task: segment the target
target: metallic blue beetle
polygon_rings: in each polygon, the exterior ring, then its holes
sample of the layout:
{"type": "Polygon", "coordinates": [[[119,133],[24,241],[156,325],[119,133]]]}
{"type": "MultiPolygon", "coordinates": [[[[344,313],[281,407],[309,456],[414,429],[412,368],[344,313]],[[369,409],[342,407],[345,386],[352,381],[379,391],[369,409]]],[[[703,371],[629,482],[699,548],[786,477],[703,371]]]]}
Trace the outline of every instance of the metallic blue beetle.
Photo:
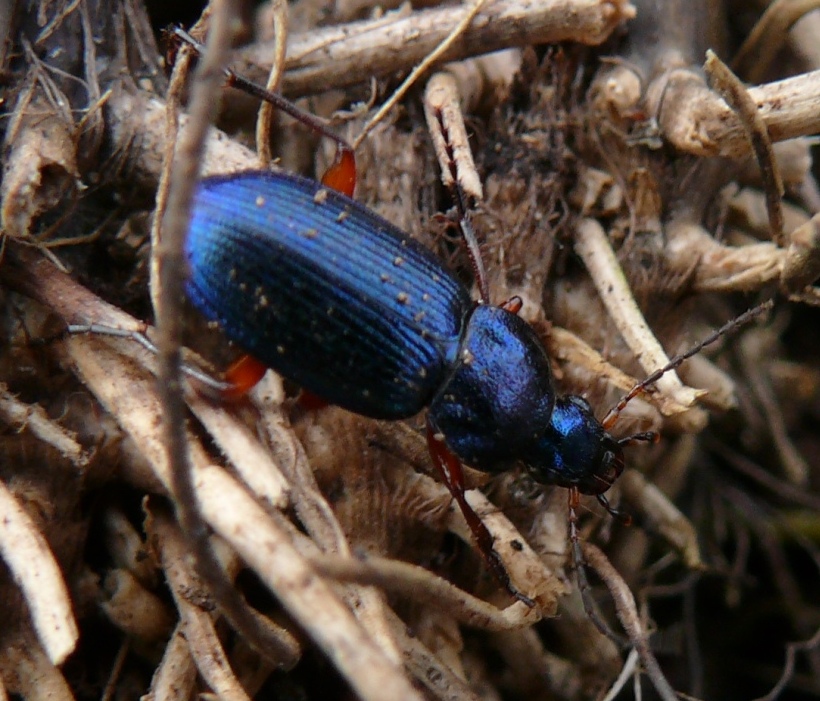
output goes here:
{"type": "Polygon", "coordinates": [[[581,397],[556,397],[548,357],[532,326],[507,309],[476,302],[432,252],[365,207],[315,181],[285,173],[247,172],[204,179],[199,188],[185,247],[190,270],[186,291],[195,307],[208,319],[217,322],[231,340],[262,362],[326,401],[367,417],[392,420],[410,417],[427,407],[429,427],[459,460],[482,471],[499,472],[521,462],[537,482],[577,489],[580,493],[602,495],[623,471],[623,447],[605,431],[581,397]]]}
{"type": "Polygon", "coordinates": [[[429,406],[429,422],[457,457],[476,469],[496,473],[520,461],[538,482],[578,488],[584,494],[598,494],[607,490],[623,469],[623,450],[592,415],[588,403],[576,396],[556,398],[547,353],[530,325],[506,309],[473,302],[466,290],[429,250],[362,205],[313,181],[296,175],[268,172],[248,172],[204,179],[197,193],[186,248],[191,273],[186,287],[192,303],[207,319],[218,322],[228,337],[259,360],[328,402],[368,417],[391,420],[407,418],[429,406]]]}

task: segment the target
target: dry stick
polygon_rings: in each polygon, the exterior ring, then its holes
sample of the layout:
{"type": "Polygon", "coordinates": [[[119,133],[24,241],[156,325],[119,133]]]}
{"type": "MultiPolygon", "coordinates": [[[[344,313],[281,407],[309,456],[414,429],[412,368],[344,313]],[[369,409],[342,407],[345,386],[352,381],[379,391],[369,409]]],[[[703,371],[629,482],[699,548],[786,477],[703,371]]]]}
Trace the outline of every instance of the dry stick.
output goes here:
{"type": "Polygon", "coordinates": [[[732,319],[684,352],[673,357],[667,365],[658,368],[651,373],[625,395],[619,401],[608,413],[602,422],[605,427],[611,426],[630,401],[654,384],[666,373],[677,369],[687,360],[693,357],[728,333],[736,331],[744,325],[762,313],[771,310],[774,304],[774,300],[770,299],[732,319]]]}
{"type": "Polygon", "coordinates": [[[166,647],[161,661],[154,673],[148,693],[142,697],[143,701],[190,701],[197,675],[197,670],[190,653],[187,641],[184,634],[184,625],[181,621],[177,626],[166,647]]]}
{"type": "Polygon", "coordinates": [[[3,526],[0,530],[0,555],[11,573],[15,582],[21,589],[29,608],[34,629],[52,665],[60,665],[74,649],[78,636],[78,631],[72,610],[70,597],[59,567],[46,541],[31,518],[17,501],[4,482],[0,481],[0,522],[3,526]]]}
{"type": "Polygon", "coordinates": [[[482,600],[468,594],[454,585],[419,566],[382,557],[369,557],[363,561],[344,557],[320,555],[308,559],[318,573],[337,580],[377,586],[389,592],[401,595],[427,605],[442,609],[450,616],[466,625],[492,631],[515,630],[532,625],[542,618],[538,608],[531,608],[518,601],[501,610],[482,600]]]}
{"type": "MultiPolygon", "coordinates": [[[[555,0],[550,3],[521,4],[519,0],[493,1],[475,19],[455,47],[460,53],[442,60],[472,55],[510,46],[569,40],[591,43],[600,43],[623,21],[634,16],[634,8],[627,2],[602,2],[598,0],[555,0]]],[[[413,14],[406,20],[380,21],[383,27],[373,31],[366,30],[373,22],[360,23],[368,36],[351,35],[357,24],[328,29],[338,44],[318,52],[315,57],[323,62],[317,69],[315,84],[296,92],[303,95],[325,90],[329,84],[338,87],[368,81],[372,76],[408,69],[419,62],[448,34],[448,29],[464,17],[463,7],[448,7],[413,14]],[[378,70],[380,57],[387,57],[390,62],[384,70],[378,70]],[[336,55],[335,48],[345,52],[343,56],[336,55]]],[[[121,91],[113,94],[109,101],[106,116],[113,148],[129,154],[127,177],[132,186],[153,189],[159,177],[166,140],[166,115],[164,102],[150,93],[121,91]]],[[[259,167],[255,153],[213,128],[208,136],[208,148],[202,168],[205,175],[259,167]]],[[[271,45],[259,46],[258,65],[270,65],[271,45]]],[[[299,52],[299,39],[291,37],[290,53],[299,52]]],[[[324,30],[312,30],[302,42],[311,41],[324,30]]],[[[182,116],[180,120],[181,129],[186,131],[189,118],[182,116]]],[[[284,94],[294,94],[288,90],[289,74],[285,74],[284,94]]],[[[256,79],[264,82],[267,78],[257,74],[256,79]]],[[[241,68],[241,73],[253,73],[250,69],[241,68]]]]}
{"type": "Polygon", "coordinates": [[[614,701],[619,695],[624,688],[628,680],[634,673],[640,657],[636,649],[633,648],[628,654],[618,678],[614,681],[607,694],[603,697],[602,701],[614,701]]]}
{"type": "Polygon", "coordinates": [[[85,158],[90,158],[98,152],[104,137],[105,126],[103,116],[95,106],[101,102],[101,91],[97,69],[98,58],[97,60],[95,37],[92,29],[88,3],[81,3],[80,8],[80,17],[83,39],[83,67],[85,75],[85,86],[88,93],[88,108],[82,119],[84,132],[90,132],[89,136],[84,140],[85,158]],[[92,120],[90,129],[85,123],[92,120]]]}
{"type": "MultiPolygon", "coordinates": [[[[167,134],[168,104],[155,95],[140,91],[130,92],[120,91],[113,94],[108,102],[107,122],[113,149],[128,153],[128,161],[122,169],[121,177],[125,178],[132,189],[155,190],[163,169],[168,139],[167,134]]],[[[231,139],[227,134],[213,127],[208,133],[206,151],[202,166],[203,176],[258,168],[258,158],[252,150],[231,139]]],[[[179,118],[181,132],[187,130],[190,118],[183,114],[179,118]]]]}
{"type": "Polygon", "coordinates": [[[663,701],[678,701],[677,696],[664,676],[656,659],[650,648],[646,634],[641,624],[634,598],[627,585],[599,548],[589,542],[581,542],[585,562],[600,576],[612,595],[618,617],[633,646],[637,650],[646,672],[663,701]]]}
{"type": "MultiPolygon", "coordinates": [[[[328,584],[318,577],[294,548],[284,519],[268,513],[251,497],[241,485],[219,468],[212,466],[201,445],[192,442],[191,454],[196,471],[197,498],[203,509],[204,518],[260,577],[290,614],[334,663],[364,701],[378,701],[385,698],[407,699],[413,701],[420,699],[404,677],[400,668],[389,661],[328,584]]],[[[75,337],[70,338],[69,350],[82,380],[139,446],[157,476],[167,489],[170,482],[168,454],[155,432],[162,415],[155,388],[145,383],[123,359],[121,354],[108,348],[99,337],[75,337]],[[89,346],[96,349],[94,355],[87,353],[89,346]]]]}
{"type": "MultiPolygon", "coordinates": [[[[262,411],[262,423],[259,431],[267,437],[275,456],[290,481],[291,506],[305,530],[322,552],[350,557],[351,549],[343,529],[332,507],[320,490],[304,448],[294,435],[281,412],[262,411]]],[[[381,646],[384,652],[396,662],[400,662],[400,653],[386,621],[386,602],[380,592],[368,587],[349,587],[341,593],[346,603],[355,611],[362,624],[381,646]]]]}
{"type": "Polygon", "coordinates": [[[784,232],[784,218],[782,204],[784,188],[768,131],[757,106],[750,96],[748,91],[726,65],[709,49],[704,69],[719,93],[735,111],[745,128],[759,165],[764,188],[771,236],[774,242],[780,247],[785,247],[787,243],[784,232]]]}
{"type": "Polygon", "coordinates": [[[707,292],[758,291],[777,279],[781,274],[788,251],[778,248],[772,241],[739,246],[724,246],[699,224],[682,218],[676,218],[666,223],[667,254],[682,265],[696,264],[692,286],[694,292],[707,292]]]}
{"type": "Polygon", "coordinates": [[[5,384],[0,381],[0,414],[11,425],[27,431],[44,443],[53,447],[76,467],[82,469],[87,466],[89,458],[87,453],[77,441],[75,435],[48,417],[45,411],[40,406],[27,404],[21,401],[10,392],[5,384]]]}
{"type": "Polygon", "coordinates": [[[278,513],[267,514],[243,490],[233,488],[229,477],[222,470],[208,469],[202,472],[197,486],[202,498],[205,517],[218,533],[230,543],[327,654],[363,701],[377,701],[381,699],[404,699],[416,701],[421,698],[406,678],[400,666],[389,660],[334,593],[332,588],[309,567],[292,543],[283,517],[278,513]]]}
{"type": "Polygon", "coordinates": [[[732,60],[731,67],[734,72],[743,75],[748,82],[759,81],[789,37],[789,29],[806,14],[820,7],[820,0],[775,0],[767,8],[748,35],[732,60]]]}
{"type": "MultiPolygon", "coordinates": [[[[286,0],[273,0],[272,5],[274,20],[274,46],[273,59],[270,72],[265,86],[268,91],[273,93],[278,90],[284,72],[287,46],[288,20],[288,8],[286,0]]],[[[269,101],[262,101],[258,114],[256,129],[256,146],[259,159],[262,167],[267,167],[273,159],[270,142],[274,107],[269,101]]]]}
{"type": "Polygon", "coordinates": [[[267,629],[253,616],[232,585],[210,547],[207,528],[201,519],[192,477],[185,431],[185,406],[181,391],[181,303],[185,265],[183,246],[194,192],[209,127],[216,115],[223,76],[222,68],[231,37],[231,17],[229,0],[215,0],[208,40],[208,50],[198,64],[192,89],[190,107],[191,122],[181,136],[171,175],[166,209],[162,218],[162,235],[155,250],[161,294],[156,299],[159,357],[159,395],[163,406],[165,437],[171,469],[174,497],[179,520],[195,554],[198,572],[211,589],[228,619],[258,652],[279,664],[292,665],[292,651],[267,629]]]}
{"type": "Polygon", "coordinates": [[[592,595],[592,589],[587,574],[581,542],[578,530],[578,509],[580,502],[580,494],[577,488],[573,487],[568,490],[568,536],[572,552],[575,569],[577,588],[580,595],[584,611],[588,619],[603,637],[608,639],[619,648],[627,648],[630,642],[613,631],[603,617],[592,595]]]}
{"type": "Polygon", "coordinates": [[[101,701],[111,701],[116,694],[120,678],[130,647],[130,639],[126,636],[121,643],[111,669],[108,680],[101,696],[101,701]]]}
{"type": "MultiPolygon", "coordinates": [[[[715,93],[689,75],[679,82],[670,78],[660,117],[664,136],[676,148],[696,156],[721,156],[736,159],[748,158],[750,148],[746,132],[733,110],[715,93]]],[[[758,108],[771,140],[777,142],[820,132],[820,70],[751,88],[748,94],[758,108]]]]}
{"type": "Polygon", "coordinates": [[[375,115],[366,123],[361,132],[351,144],[354,151],[359,147],[369,133],[400,100],[424,72],[437,62],[441,57],[456,41],[465,31],[488,0],[473,0],[473,5],[444,39],[416,66],[402,83],[377,111],[375,115]]]}
{"type": "Polygon", "coordinates": [[[62,24],[67,18],[79,5],[81,0],[71,0],[68,4],[61,8],[55,14],[53,18],[45,25],[36,38],[34,42],[35,46],[40,48],[48,39],[62,24]]]}
{"type": "Polygon", "coordinates": [[[331,506],[320,490],[304,449],[290,428],[281,412],[264,411],[257,429],[267,440],[289,484],[291,493],[291,505],[300,523],[311,538],[323,552],[350,555],[350,547],[345,534],[331,506]]]}
{"type": "MultiPolygon", "coordinates": [[[[559,360],[562,366],[583,368],[590,377],[606,381],[608,385],[625,393],[632,389],[640,381],[608,362],[602,355],[574,333],[558,326],[553,326],[548,337],[548,349],[551,357],[559,360]]],[[[659,392],[642,395],[639,400],[649,403],[664,415],[671,415],[686,411],[686,407],[680,405],[671,398],[659,392]]]]}
{"type": "Polygon", "coordinates": [[[443,184],[449,189],[455,202],[462,242],[466,247],[473,270],[474,279],[481,303],[490,303],[490,297],[487,274],[477,238],[470,219],[466,195],[482,201],[483,195],[480,179],[476,170],[461,110],[457,84],[454,76],[445,72],[440,72],[433,76],[428,83],[424,98],[424,110],[427,123],[441,171],[443,184]]]}
{"type": "Polygon", "coordinates": [[[273,508],[284,509],[288,506],[291,487],[267,446],[263,444],[250,426],[235,414],[195,392],[189,392],[187,398],[188,405],[201,424],[206,428],[220,451],[230,463],[239,478],[261,502],[273,508]]]}
{"type": "MultiPolygon", "coordinates": [[[[464,6],[457,5],[417,11],[407,16],[396,13],[374,20],[368,20],[322,29],[314,29],[300,36],[291,36],[288,49],[289,58],[283,83],[283,94],[295,97],[326,91],[328,87],[341,88],[392,74],[418,64],[435,49],[464,17],[464,6]]],[[[522,2],[518,0],[489,0],[466,31],[439,59],[442,63],[511,47],[568,41],[591,45],[601,44],[623,22],[635,16],[635,8],[626,0],[543,0],[539,2],[522,2]]],[[[250,46],[237,53],[255,80],[263,80],[257,67],[261,66],[266,73],[270,63],[271,49],[270,42],[250,46]]]]}
{"type": "Polygon", "coordinates": [[[790,235],[790,244],[781,270],[781,284],[785,290],[794,293],[799,293],[820,277],[820,212],[817,212],[811,219],[792,231],[790,235]]]}
{"type": "MultiPolygon", "coordinates": [[[[537,602],[540,613],[545,617],[554,616],[557,610],[558,598],[565,594],[564,584],[550,568],[539,554],[532,549],[516,528],[500,510],[492,504],[482,492],[476,489],[469,489],[464,495],[467,502],[494,537],[493,548],[503,560],[504,565],[512,580],[528,592],[537,602]]],[[[475,548],[475,540],[461,512],[454,503],[451,503],[446,524],[449,530],[465,542],[475,548]]]]}
{"type": "Polygon", "coordinates": [[[521,62],[521,50],[507,49],[496,53],[448,64],[431,76],[426,85],[423,103],[427,123],[441,171],[444,184],[448,189],[453,187],[450,159],[455,166],[456,179],[459,185],[468,196],[478,201],[483,200],[483,190],[480,177],[475,166],[462,113],[479,108],[482,101],[492,95],[505,93],[510,89],[513,77],[519,73],[521,62]]]}
{"type": "Polygon", "coordinates": [[[189,570],[185,539],[168,512],[159,503],[150,505],[149,535],[153,537],[159,550],[160,560],[184,628],[185,635],[191,654],[204,681],[224,701],[251,701],[231,669],[230,664],[215,627],[214,613],[193,602],[194,594],[201,585],[189,570]]]}
{"type": "MultiPolygon", "coordinates": [[[[382,614],[388,627],[388,637],[397,650],[407,670],[416,676],[419,681],[438,698],[447,699],[473,699],[472,691],[440,660],[441,654],[434,655],[413,635],[408,633],[406,624],[402,622],[390,607],[385,606],[382,614]]],[[[294,545],[321,574],[323,562],[331,565],[324,574],[332,576],[342,572],[340,579],[347,579],[346,574],[356,570],[357,561],[335,556],[328,558],[319,553],[315,543],[301,533],[295,532],[290,524],[286,524],[290,530],[294,545]],[[348,571],[347,562],[352,563],[352,571],[348,571]]],[[[366,613],[361,611],[356,614],[363,624],[367,624],[366,613]]],[[[349,581],[359,581],[354,575],[349,581]]],[[[490,606],[482,601],[482,606],[490,606]]],[[[434,576],[427,572],[428,577],[434,576]]],[[[430,603],[425,599],[423,603],[430,603]]]]}
{"type": "Polygon", "coordinates": [[[460,104],[460,97],[457,80],[450,72],[443,71],[433,75],[429,80],[425,89],[424,106],[426,120],[442,175],[443,184],[449,189],[458,185],[468,196],[478,200],[483,200],[483,190],[472,154],[460,104]]]}
{"type": "Polygon", "coordinates": [[[75,701],[75,697],[66,679],[60,670],[49,661],[41,648],[33,637],[25,633],[19,636],[9,635],[10,631],[5,630],[3,655],[1,660],[2,666],[0,670],[10,693],[15,694],[14,699],[22,698],[26,701],[75,701]],[[6,670],[10,670],[11,674],[6,675],[6,670]]]}
{"type": "Polygon", "coordinates": [[[782,675],[770,692],[764,696],[760,697],[753,701],[774,701],[779,698],[793,676],[794,672],[795,658],[798,651],[809,651],[817,649],[820,644],[820,628],[812,637],[806,641],[787,643],[786,658],[782,675]]]}
{"type": "MultiPolygon", "coordinates": [[[[211,401],[194,390],[186,392],[186,401],[191,411],[208,431],[216,446],[233,468],[238,476],[256,497],[273,508],[284,509],[288,506],[291,486],[267,446],[262,443],[246,422],[240,419],[235,412],[226,411],[224,406],[211,401]]],[[[156,375],[155,359],[158,351],[147,335],[151,329],[145,325],[138,331],[139,323],[118,309],[111,323],[125,324],[115,327],[99,324],[69,324],[67,330],[69,334],[89,333],[112,338],[123,338],[136,342],[151,354],[146,357],[140,357],[132,352],[125,352],[146,369],[156,375]]],[[[83,313],[93,317],[95,312],[105,308],[105,304],[88,291],[84,291],[85,305],[77,300],[61,308],[60,313],[67,313],[70,308],[76,309],[83,308],[83,313]]],[[[220,390],[227,386],[193,366],[185,365],[182,371],[196,382],[220,390]]],[[[75,292],[79,286],[69,284],[66,288],[75,292]]]]}
{"type": "Polygon", "coordinates": [[[158,182],[155,197],[155,213],[151,226],[151,253],[149,263],[149,286],[153,308],[157,310],[163,293],[159,267],[159,254],[164,214],[166,212],[174,163],[175,147],[180,129],[180,116],[182,96],[185,89],[190,65],[192,60],[191,51],[181,49],[177,54],[167,93],[167,102],[163,114],[164,139],[157,167],[158,182]]]}
{"type": "Polygon", "coordinates": [[[645,476],[636,470],[628,469],[621,477],[619,484],[626,503],[639,505],[641,520],[646,531],[657,533],[669,543],[678,553],[685,567],[689,569],[703,569],[704,565],[700,552],[696,530],[691,522],[658,487],[647,480],[645,476]]]}
{"type": "MultiPolygon", "coordinates": [[[[577,227],[574,247],[577,254],[581,257],[591,276],[598,292],[617,328],[642,367],[648,374],[669,363],[669,359],[646,322],[629,288],[628,282],[603,229],[597,221],[588,218],[580,221],[577,227]]],[[[684,386],[675,373],[671,372],[658,379],[657,387],[684,407],[691,407],[702,392],[684,386]]]]}

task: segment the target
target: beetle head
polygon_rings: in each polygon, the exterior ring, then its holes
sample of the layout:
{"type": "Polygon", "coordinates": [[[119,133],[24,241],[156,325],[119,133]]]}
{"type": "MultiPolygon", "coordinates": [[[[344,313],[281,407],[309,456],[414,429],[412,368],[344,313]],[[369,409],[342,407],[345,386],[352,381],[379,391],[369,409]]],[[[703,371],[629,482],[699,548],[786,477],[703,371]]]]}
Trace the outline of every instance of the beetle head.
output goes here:
{"type": "Polygon", "coordinates": [[[589,405],[582,397],[566,396],[557,399],[547,431],[538,440],[531,454],[523,460],[533,479],[544,484],[555,484],[565,487],[577,487],[582,494],[599,495],[608,490],[624,470],[624,457],[622,444],[611,436],[594,416],[589,405]]]}

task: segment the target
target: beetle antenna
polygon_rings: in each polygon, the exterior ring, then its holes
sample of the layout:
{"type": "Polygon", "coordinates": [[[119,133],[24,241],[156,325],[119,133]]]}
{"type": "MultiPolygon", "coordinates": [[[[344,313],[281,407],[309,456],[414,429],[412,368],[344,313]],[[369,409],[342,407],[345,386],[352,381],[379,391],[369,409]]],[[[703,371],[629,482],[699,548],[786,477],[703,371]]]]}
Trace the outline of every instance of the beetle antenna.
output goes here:
{"type": "Polygon", "coordinates": [[[459,215],[459,225],[466,248],[471,262],[471,266],[478,286],[480,301],[484,303],[489,303],[489,288],[486,271],[480,251],[478,241],[470,219],[464,205],[463,193],[460,186],[456,185],[455,188],[458,194],[455,198],[459,215]]]}
{"type": "MultiPolygon", "coordinates": [[[[226,67],[224,72],[228,86],[243,90],[254,97],[270,103],[277,109],[284,112],[297,121],[334,142],[338,149],[336,159],[337,163],[343,162],[342,168],[350,169],[349,162],[353,155],[353,149],[348,141],[328,127],[324,120],[309,112],[300,108],[296,104],[279,94],[271,91],[243,77],[226,67]]],[[[203,54],[205,47],[181,27],[173,27],[168,30],[169,42],[185,43],[189,46],[199,55],[203,54]]],[[[352,195],[352,186],[349,192],[347,188],[323,181],[330,187],[352,195]]],[[[174,59],[176,51],[168,51],[169,57],[174,59]]],[[[355,164],[352,177],[355,181],[355,164]]],[[[351,177],[346,169],[345,177],[351,177]]]]}
{"type": "MultiPolygon", "coordinates": [[[[665,365],[652,373],[646,378],[631,389],[608,413],[602,422],[602,426],[607,430],[611,428],[629,402],[637,396],[646,392],[647,388],[668,372],[676,369],[685,361],[715,342],[723,336],[738,329],[759,315],[773,307],[773,300],[767,300],[731,320],[697,344],[685,352],[674,357],[665,365]]],[[[654,439],[638,437],[650,434],[637,434],[623,440],[654,440],[654,439]]]]}
{"type": "Polygon", "coordinates": [[[624,511],[614,508],[603,494],[597,494],[596,499],[611,516],[625,526],[630,526],[633,520],[631,515],[624,511]]]}

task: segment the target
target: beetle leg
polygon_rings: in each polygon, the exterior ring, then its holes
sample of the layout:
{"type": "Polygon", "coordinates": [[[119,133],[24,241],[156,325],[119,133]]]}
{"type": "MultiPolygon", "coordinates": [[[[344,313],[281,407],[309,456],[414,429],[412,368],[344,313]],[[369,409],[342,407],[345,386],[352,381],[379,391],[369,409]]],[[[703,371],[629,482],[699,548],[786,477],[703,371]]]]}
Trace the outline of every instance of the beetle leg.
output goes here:
{"type": "Polygon", "coordinates": [[[353,197],[357,177],[355,160],[353,151],[338,145],[334,163],[330,165],[323,175],[321,180],[322,184],[349,197],[353,197]]]}
{"type": "Polygon", "coordinates": [[[628,526],[632,524],[632,519],[631,515],[612,506],[603,494],[597,494],[596,498],[599,502],[609,514],[625,526],[628,526]]]}
{"type": "Polygon", "coordinates": [[[224,371],[224,375],[228,388],[221,392],[223,399],[234,399],[244,396],[259,382],[267,371],[267,367],[255,358],[249,355],[242,355],[224,371]]]}
{"type": "Polygon", "coordinates": [[[473,534],[481,554],[491,572],[497,580],[513,597],[531,607],[535,607],[535,602],[515,587],[500,557],[493,547],[493,537],[480,517],[466,501],[462,466],[458,458],[449,450],[428,421],[427,428],[427,439],[430,455],[445,484],[460,508],[469,528],[473,534]]]}
{"type": "MultiPolygon", "coordinates": [[[[607,637],[620,647],[627,646],[627,641],[615,633],[603,619],[591,594],[591,588],[587,577],[585,563],[581,549],[577,525],[578,521],[577,510],[580,504],[580,493],[577,487],[569,487],[568,492],[568,531],[570,543],[572,550],[577,582],[585,613],[602,635],[607,637]]],[[[607,502],[606,507],[609,511],[610,507],[607,502]]]]}
{"type": "MultiPolygon", "coordinates": [[[[239,399],[249,392],[262,378],[268,368],[250,355],[243,355],[226,370],[224,380],[217,379],[197,368],[186,364],[181,365],[182,372],[192,381],[195,388],[210,397],[228,401],[239,399]]],[[[157,347],[146,334],[147,325],[143,324],[142,330],[122,329],[102,324],[70,324],[62,331],[52,337],[36,340],[38,344],[49,343],[66,335],[93,334],[131,339],[156,356],[159,352],[157,347]]]]}
{"type": "Polygon", "coordinates": [[[523,307],[523,299],[519,296],[515,295],[500,305],[499,306],[503,309],[517,315],[523,307]]]}

